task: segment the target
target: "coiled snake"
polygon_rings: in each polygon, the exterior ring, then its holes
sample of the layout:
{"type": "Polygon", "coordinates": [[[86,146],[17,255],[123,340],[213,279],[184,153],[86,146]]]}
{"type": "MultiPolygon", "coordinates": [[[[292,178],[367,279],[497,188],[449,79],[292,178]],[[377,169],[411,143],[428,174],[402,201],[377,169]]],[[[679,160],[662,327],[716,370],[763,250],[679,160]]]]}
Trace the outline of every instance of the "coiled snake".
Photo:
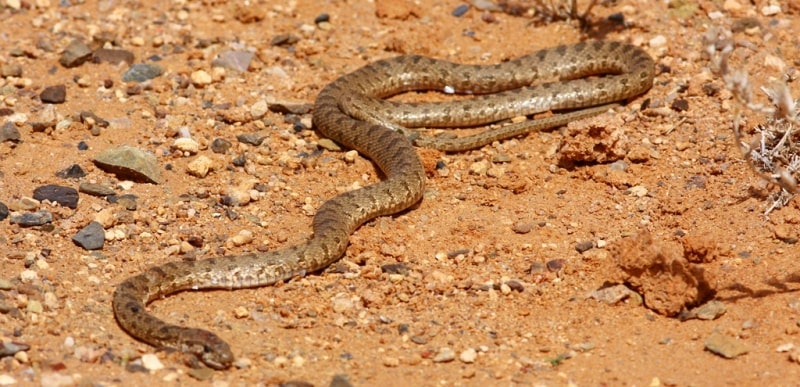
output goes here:
{"type": "Polygon", "coordinates": [[[151,268],[122,282],[113,294],[113,309],[119,325],[135,338],[158,347],[170,347],[194,355],[209,367],[223,370],[232,364],[234,357],[228,344],[210,331],[169,324],[148,313],[145,305],[160,297],[188,289],[230,289],[263,286],[321,270],[340,258],[346,250],[350,234],[366,221],[408,208],[421,199],[425,183],[425,173],[419,157],[404,134],[405,128],[422,126],[435,127],[475,126],[521,115],[527,115],[550,110],[583,109],[509,126],[456,140],[419,137],[416,144],[447,150],[475,148],[499,139],[559,125],[608,110],[608,104],[638,96],[651,88],[654,76],[654,61],[643,49],[625,43],[598,41],[545,49],[501,64],[486,66],[457,64],[420,56],[402,56],[372,63],[334,81],[321,91],[314,106],[313,123],[321,134],[370,158],[386,176],[385,180],[332,198],[321,205],[313,219],[313,235],[307,242],[276,251],[171,263],[151,268]],[[422,89],[481,95],[468,100],[434,103],[400,104],[381,99],[405,91],[422,89]],[[554,78],[561,81],[530,86],[533,82],[554,78]]]}

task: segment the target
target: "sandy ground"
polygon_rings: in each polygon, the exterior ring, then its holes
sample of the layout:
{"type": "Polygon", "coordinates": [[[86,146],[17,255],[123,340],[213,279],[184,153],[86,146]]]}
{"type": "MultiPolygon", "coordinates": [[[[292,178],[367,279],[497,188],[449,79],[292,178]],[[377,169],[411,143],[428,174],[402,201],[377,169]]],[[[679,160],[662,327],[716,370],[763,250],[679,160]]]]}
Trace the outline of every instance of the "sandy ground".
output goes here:
{"type": "MultiPolygon", "coordinates": [[[[475,385],[794,385],[800,376],[794,344],[800,345],[800,300],[796,292],[798,201],[764,216],[771,190],[752,173],[735,143],[731,124],[738,105],[712,68],[701,37],[711,28],[733,30],[732,66],[749,70],[757,102],[767,102],[757,88],[781,77],[798,64],[798,2],[740,1],[672,1],[622,0],[596,6],[584,30],[575,22],[543,22],[527,14],[485,13],[472,7],[461,17],[452,16],[460,1],[262,1],[254,3],[217,1],[102,1],[4,0],[0,15],[0,65],[19,64],[23,73],[0,79],[1,122],[15,118],[22,141],[0,143],[0,201],[12,208],[12,215],[43,209],[54,214],[49,226],[25,227],[0,221],[0,340],[9,354],[0,359],[0,384],[85,385],[201,384],[228,385],[475,385]],[[492,64],[552,45],[599,39],[626,41],[646,49],[658,63],[654,89],[617,111],[558,130],[505,141],[473,151],[453,154],[421,149],[430,180],[422,203],[408,211],[369,222],[353,235],[345,257],[328,270],[271,287],[233,291],[183,292],[150,304],[151,311],[169,321],[213,330],[230,342],[238,359],[235,367],[218,373],[191,369],[181,354],[157,350],[126,335],[115,322],[110,297],[117,283],[145,268],[171,261],[276,249],[307,239],[314,209],[334,194],[376,181],[381,176],[367,159],[345,160],[345,152],[320,150],[318,133],[296,126],[287,114],[269,111],[257,120],[236,120],[264,102],[312,103],[326,83],[369,62],[403,53],[416,53],[463,63],[492,64]],[[156,63],[165,73],[140,87],[121,80],[129,65],[90,62],[69,69],[58,63],[62,51],[75,39],[132,51],[136,63],[156,63]],[[160,184],[130,183],[93,165],[92,159],[105,149],[132,145],[156,154],[165,180],[160,184]],[[134,210],[82,192],[76,209],[28,201],[37,187],[53,184],[77,188],[80,182],[99,183],[136,197],[134,210]],[[105,219],[106,241],[102,250],[85,251],[70,239],[98,216],[105,219]],[[247,72],[212,69],[212,59],[229,49],[256,53],[247,72]],[[677,318],[683,310],[713,299],[727,310],[706,320],[677,318]],[[614,303],[587,297],[599,289],[623,283],[638,293],[614,303]],[[200,145],[196,155],[170,149],[183,126],[200,145]],[[45,86],[66,85],[66,102],[48,107],[39,100],[45,86]],[[222,196],[252,189],[253,201],[243,206],[221,206],[222,196]],[[215,168],[203,178],[186,172],[190,162],[208,156],[215,168]],[[63,179],[55,174],[76,163],[88,173],[82,179],[63,179]],[[236,135],[261,132],[267,139],[259,146],[242,144],[236,135]],[[100,128],[78,118],[81,111],[90,111],[111,124],[100,128]],[[218,137],[234,144],[226,154],[213,153],[209,145],[218,137]],[[734,349],[731,360],[709,350],[715,340],[734,349]],[[272,39],[285,33],[298,38],[294,43],[273,46],[272,39]],[[55,112],[57,125],[42,128],[32,124],[55,112]],[[314,23],[325,12],[330,22],[314,23]]],[[[761,113],[744,112],[747,133],[765,118],[761,113]]]]}

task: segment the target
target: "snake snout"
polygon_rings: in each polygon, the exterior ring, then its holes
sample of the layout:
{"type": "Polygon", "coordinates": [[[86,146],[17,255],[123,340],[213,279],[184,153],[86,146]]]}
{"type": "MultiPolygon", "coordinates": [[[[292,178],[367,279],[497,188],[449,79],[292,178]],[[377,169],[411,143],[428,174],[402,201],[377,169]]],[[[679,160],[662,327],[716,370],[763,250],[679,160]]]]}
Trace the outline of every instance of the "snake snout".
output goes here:
{"type": "Polygon", "coordinates": [[[199,329],[188,329],[182,335],[181,351],[195,355],[198,359],[207,366],[214,369],[221,370],[229,368],[234,360],[234,356],[228,344],[217,336],[211,332],[199,329]]]}

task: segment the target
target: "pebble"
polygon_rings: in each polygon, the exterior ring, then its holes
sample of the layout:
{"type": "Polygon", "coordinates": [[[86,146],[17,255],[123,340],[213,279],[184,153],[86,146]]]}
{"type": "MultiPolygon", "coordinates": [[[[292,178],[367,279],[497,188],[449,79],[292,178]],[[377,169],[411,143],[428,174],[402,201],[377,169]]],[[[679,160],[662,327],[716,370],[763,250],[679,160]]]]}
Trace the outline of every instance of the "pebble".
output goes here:
{"type": "Polygon", "coordinates": [[[129,66],[133,64],[135,57],[133,52],[127,50],[117,49],[107,49],[101,48],[94,51],[92,55],[92,61],[95,63],[110,63],[116,65],[116,64],[125,63],[129,66]]]}
{"type": "Polygon", "coordinates": [[[357,158],[358,158],[358,151],[354,150],[349,150],[351,151],[347,151],[344,155],[344,161],[350,164],[354,163],[357,158]]]}
{"type": "Polygon", "coordinates": [[[141,356],[142,366],[146,369],[150,371],[155,371],[163,369],[165,365],[163,365],[155,354],[145,354],[141,356]]]}
{"type": "Polygon", "coordinates": [[[728,359],[733,359],[749,352],[749,348],[740,340],[714,331],[705,341],[705,348],[713,353],[728,359]]]}
{"type": "Polygon", "coordinates": [[[519,234],[526,234],[530,232],[533,228],[534,224],[530,222],[515,222],[512,226],[512,231],[519,234]]]}
{"type": "Polygon", "coordinates": [[[788,244],[796,244],[798,241],[798,235],[794,232],[792,228],[785,224],[779,224],[774,227],[773,232],[776,238],[781,241],[788,244]]]}
{"type": "Polygon", "coordinates": [[[262,144],[266,136],[260,133],[245,133],[237,135],[237,140],[242,143],[258,146],[262,144]]]}
{"type": "Polygon", "coordinates": [[[0,128],[0,142],[5,142],[7,141],[19,143],[21,139],[21,136],[19,131],[16,126],[13,122],[5,122],[0,128]]]}
{"type": "Polygon", "coordinates": [[[460,353],[459,358],[462,362],[470,364],[470,363],[474,363],[477,357],[477,351],[473,348],[468,348],[460,353]]]}
{"type": "Polygon", "coordinates": [[[0,221],[2,221],[6,219],[9,215],[9,210],[6,204],[1,202],[0,203],[0,221]]]}
{"type": "Polygon", "coordinates": [[[198,70],[191,73],[190,78],[193,84],[198,87],[204,87],[212,83],[212,78],[210,74],[204,70],[198,70]]]}
{"type": "Polygon", "coordinates": [[[82,39],[74,39],[65,49],[59,60],[60,64],[65,67],[70,68],[79,66],[91,58],[92,51],[82,39]]]}
{"type": "Polygon", "coordinates": [[[0,358],[13,355],[17,353],[22,351],[26,351],[30,349],[29,345],[22,343],[18,343],[11,341],[0,341],[0,358]]]}
{"type": "Polygon", "coordinates": [[[332,300],[332,309],[338,313],[342,313],[352,309],[356,306],[355,305],[351,297],[350,297],[345,294],[343,295],[339,295],[335,296],[332,300]]]}
{"type": "Polygon", "coordinates": [[[65,179],[78,179],[82,178],[86,176],[86,172],[77,164],[73,164],[68,167],[55,173],[56,176],[65,179]]]}
{"type": "Polygon", "coordinates": [[[7,63],[0,66],[0,74],[3,78],[12,77],[21,77],[23,73],[22,66],[16,63],[7,63]]]}
{"type": "Polygon", "coordinates": [[[107,149],[95,157],[94,161],[99,167],[105,171],[113,173],[123,178],[148,182],[156,184],[160,184],[163,180],[161,174],[160,168],[153,154],[134,147],[126,146],[121,146],[123,147],[107,149]]]}
{"type": "Polygon", "coordinates": [[[258,101],[251,106],[250,111],[251,116],[255,119],[260,119],[265,115],[268,110],[268,105],[266,101],[262,99],[258,101]]]}
{"type": "Polygon", "coordinates": [[[230,238],[230,241],[236,246],[241,246],[252,242],[254,238],[252,231],[246,230],[241,230],[238,234],[230,238]]]}
{"type": "Polygon", "coordinates": [[[452,16],[459,17],[463,16],[469,10],[469,6],[465,4],[461,4],[452,11],[451,14],[452,16]]]}
{"type": "Polygon", "coordinates": [[[87,250],[95,250],[100,249],[103,247],[105,239],[105,231],[101,223],[93,221],[86,226],[73,236],[72,241],[77,245],[87,250]]]}
{"type": "Polygon", "coordinates": [[[469,170],[471,174],[480,176],[485,175],[488,170],[490,166],[490,162],[487,160],[481,160],[470,165],[469,170]]]}
{"type": "Polygon", "coordinates": [[[582,253],[583,253],[593,248],[594,248],[594,243],[591,241],[584,241],[576,244],[575,248],[577,252],[582,253]]]}
{"type": "Polygon", "coordinates": [[[384,357],[383,360],[383,365],[390,368],[398,367],[400,364],[399,358],[395,357],[384,357]]]}
{"type": "Polygon", "coordinates": [[[90,183],[86,182],[82,182],[79,186],[78,191],[84,193],[94,196],[103,197],[115,195],[116,193],[112,188],[101,184],[90,183]]]}
{"type": "Polygon", "coordinates": [[[211,148],[212,152],[219,154],[223,154],[227,153],[230,148],[231,148],[232,144],[231,142],[222,138],[217,138],[212,141],[210,148],[211,148]]]}
{"type": "Polygon", "coordinates": [[[727,310],[725,304],[719,301],[713,300],[691,310],[687,312],[683,312],[679,315],[679,319],[682,321],[693,319],[706,320],[713,320],[725,314],[727,310]]]}
{"type": "Polygon", "coordinates": [[[241,72],[246,72],[249,68],[253,58],[254,58],[254,53],[246,51],[229,51],[221,52],[218,58],[214,59],[211,63],[213,67],[220,67],[241,72]]]}
{"type": "Polygon", "coordinates": [[[13,224],[18,224],[22,227],[27,227],[40,226],[46,224],[51,223],[53,219],[52,214],[47,210],[35,211],[37,212],[26,213],[19,215],[11,217],[10,222],[13,224]]]}
{"type": "Polygon", "coordinates": [[[34,199],[41,201],[47,200],[51,202],[60,204],[61,205],[76,210],[79,198],[78,191],[73,188],[51,184],[48,185],[37,187],[34,191],[33,195],[34,199]]]}
{"type": "Polygon", "coordinates": [[[663,47],[665,46],[667,42],[667,38],[665,36],[661,35],[656,35],[656,36],[650,39],[649,42],[649,46],[653,48],[658,48],[663,47]]]}
{"type": "Polygon", "coordinates": [[[163,71],[160,66],[153,64],[147,64],[142,63],[138,64],[134,64],[130,69],[125,72],[122,78],[123,82],[136,82],[138,83],[153,79],[161,75],[163,71]]]}
{"type": "Polygon", "coordinates": [[[173,143],[172,148],[188,154],[196,154],[199,150],[200,146],[194,139],[184,137],[176,139],[173,143]]]}
{"type": "Polygon", "coordinates": [[[586,298],[591,298],[604,303],[612,305],[617,303],[629,297],[635,296],[637,294],[625,286],[621,284],[613,286],[595,290],[588,294],[586,298]]]}
{"type": "Polygon", "coordinates": [[[61,387],[72,386],[76,384],[76,382],[72,376],[54,372],[45,372],[41,374],[40,385],[42,387],[61,387]]]}
{"type": "Polygon", "coordinates": [[[202,178],[208,175],[209,172],[214,169],[214,164],[213,160],[206,156],[200,155],[192,161],[187,164],[187,172],[191,175],[202,178]]]}
{"type": "MultiPolygon", "coordinates": [[[[42,91],[39,96],[43,103],[54,104],[60,104],[65,102],[66,98],[66,86],[63,84],[58,84],[60,85],[48,86],[42,91]]],[[[48,122],[52,120],[48,119],[47,120],[43,120],[43,122],[48,122]]]]}
{"type": "Polygon", "coordinates": [[[441,363],[450,362],[454,360],[456,356],[454,351],[448,347],[442,347],[433,358],[433,363],[441,363]]]}

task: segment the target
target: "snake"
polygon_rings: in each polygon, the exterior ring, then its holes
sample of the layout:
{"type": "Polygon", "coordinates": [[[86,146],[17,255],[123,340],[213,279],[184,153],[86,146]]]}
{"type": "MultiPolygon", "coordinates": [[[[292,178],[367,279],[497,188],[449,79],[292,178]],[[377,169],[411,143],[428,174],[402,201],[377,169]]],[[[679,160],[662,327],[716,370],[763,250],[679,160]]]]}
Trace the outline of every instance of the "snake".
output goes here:
{"type": "Polygon", "coordinates": [[[403,55],[370,63],[329,83],[317,96],[313,109],[312,123],[320,134],[370,159],[385,176],[381,181],[331,197],[319,207],[312,220],[313,233],[305,242],[278,250],[168,263],[150,268],[121,282],[113,294],[112,308],[119,326],[134,338],[156,347],[181,351],[210,368],[221,370],[231,367],[235,359],[229,343],[208,330],[169,324],[147,311],[148,303],[180,291],[204,289],[235,289],[265,286],[323,270],[344,255],[350,235],[367,221],[407,209],[421,200],[426,185],[426,172],[414,145],[452,151],[476,148],[502,139],[553,127],[606,111],[610,107],[643,94],[652,87],[655,74],[654,61],[644,49],[627,43],[612,41],[592,41],[543,49],[521,57],[492,65],[459,64],[418,55],[403,55]],[[548,111],[557,112],[553,115],[487,130],[475,135],[453,139],[419,135],[415,128],[473,127],[548,111]],[[472,95],[460,100],[408,103],[386,99],[404,92],[424,90],[472,95]]]}

